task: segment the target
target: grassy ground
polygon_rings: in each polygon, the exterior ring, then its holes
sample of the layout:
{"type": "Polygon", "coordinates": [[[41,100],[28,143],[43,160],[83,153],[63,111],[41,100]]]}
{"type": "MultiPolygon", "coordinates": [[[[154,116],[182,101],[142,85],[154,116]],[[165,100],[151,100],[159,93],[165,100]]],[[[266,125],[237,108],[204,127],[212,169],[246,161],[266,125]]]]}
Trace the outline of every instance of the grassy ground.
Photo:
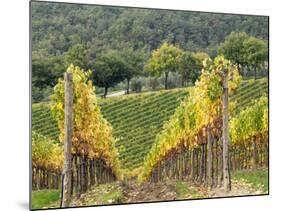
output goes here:
{"type": "MultiPolygon", "coordinates": [[[[122,198],[123,198],[123,192],[121,187],[119,183],[115,182],[116,183],[108,184],[104,184],[96,186],[93,186],[86,194],[82,194],[80,198],[78,200],[74,195],[70,205],[71,207],[86,206],[94,205],[109,204],[113,204],[120,203],[122,198]]],[[[59,190],[41,190],[39,191],[33,191],[32,194],[32,209],[53,208],[59,208],[60,204],[60,194],[59,190]]]]}
{"type": "Polygon", "coordinates": [[[113,204],[120,203],[122,198],[123,198],[123,192],[119,182],[115,182],[110,184],[105,184],[94,186],[86,193],[88,194],[82,194],[80,198],[81,199],[74,199],[71,204],[72,208],[74,206],[83,206],[96,205],[109,204],[113,204]]]}
{"type": "Polygon", "coordinates": [[[175,187],[177,198],[178,199],[189,199],[202,198],[206,197],[206,194],[201,191],[196,187],[187,182],[179,181],[177,181],[175,187]]]}
{"type": "MultiPolygon", "coordinates": [[[[130,185],[123,185],[119,182],[115,182],[110,184],[105,184],[94,186],[86,193],[82,194],[78,200],[74,195],[70,207],[110,204],[130,203],[134,202],[155,201],[182,199],[192,199],[212,197],[237,196],[240,195],[255,195],[268,193],[268,169],[258,169],[254,170],[245,170],[232,173],[232,192],[227,194],[223,190],[223,188],[216,188],[209,190],[204,186],[185,181],[166,180],[159,183],[149,183],[138,186],[134,182],[130,185]]],[[[51,208],[49,207],[58,208],[59,206],[59,190],[42,190],[38,191],[33,191],[32,196],[32,209],[47,208],[51,208]]]]}
{"type": "Polygon", "coordinates": [[[235,172],[232,177],[235,180],[245,181],[245,182],[249,183],[255,188],[262,188],[262,190],[266,193],[268,193],[268,168],[264,169],[248,170],[235,172]]]}
{"type": "Polygon", "coordinates": [[[255,169],[239,171],[232,173],[232,188],[231,192],[227,193],[224,192],[223,187],[218,187],[211,189],[209,189],[201,185],[197,185],[190,182],[182,181],[176,181],[175,188],[177,199],[193,199],[200,198],[215,197],[236,196],[249,195],[253,195],[268,194],[268,171],[267,167],[262,169],[255,169]]]}
{"type": "Polygon", "coordinates": [[[60,194],[59,190],[41,190],[39,191],[33,191],[32,194],[32,209],[36,209],[53,207],[54,203],[57,202],[57,206],[54,207],[58,207],[59,206],[59,202],[60,194]]]}

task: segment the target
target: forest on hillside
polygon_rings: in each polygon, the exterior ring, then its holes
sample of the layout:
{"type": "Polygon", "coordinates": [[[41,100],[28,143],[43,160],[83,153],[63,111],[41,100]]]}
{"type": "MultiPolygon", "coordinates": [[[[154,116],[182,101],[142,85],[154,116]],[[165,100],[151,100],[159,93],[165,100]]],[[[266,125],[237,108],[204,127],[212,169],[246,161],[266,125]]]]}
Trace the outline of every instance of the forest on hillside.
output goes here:
{"type": "Polygon", "coordinates": [[[206,51],[209,55],[214,56],[218,45],[228,35],[233,31],[245,32],[253,36],[264,39],[268,39],[268,26],[267,17],[258,16],[226,15],[211,13],[205,13],[178,11],[156,10],[110,7],[63,4],[45,4],[32,4],[32,25],[33,31],[32,35],[33,47],[33,51],[44,53],[51,55],[61,55],[68,51],[71,46],[82,43],[86,44],[89,49],[89,60],[94,59],[96,54],[107,49],[119,49],[125,47],[131,47],[135,49],[140,49],[145,48],[148,52],[158,47],[164,41],[175,44],[186,50],[201,50],[206,51]]]}
{"type": "MultiPolygon", "coordinates": [[[[138,70],[136,75],[149,75],[143,70],[144,65],[150,56],[152,51],[158,48],[164,41],[177,46],[185,51],[196,52],[205,52],[212,58],[218,54],[218,47],[231,32],[245,32],[249,35],[263,40],[268,40],[268,18],[260,16],[253,16],[207,13],[177,11],[157,10],[152,10],[137,8],[106,7],[91,5],[81,5],[50,3],[45,3],[33,2],[32,7],[32,78],[33,101],[35,102],[47,100],[53,87],[70,62],[85,69],[95,69],[96,62],[100,56],[111,51],[122,52],[130,54],[134,53],[138,59],[132,66],[137,67],[138,70]]],[[[194,81],[200,75],[196,72],[194,81]]],[[[134,81],[136,89],[138,85],[138,81],[134,81]]],[[[98,83],[96,92],[100,91],[98,83]]],[[[153,85],[154,81],[149,81],[153,85]]]]}

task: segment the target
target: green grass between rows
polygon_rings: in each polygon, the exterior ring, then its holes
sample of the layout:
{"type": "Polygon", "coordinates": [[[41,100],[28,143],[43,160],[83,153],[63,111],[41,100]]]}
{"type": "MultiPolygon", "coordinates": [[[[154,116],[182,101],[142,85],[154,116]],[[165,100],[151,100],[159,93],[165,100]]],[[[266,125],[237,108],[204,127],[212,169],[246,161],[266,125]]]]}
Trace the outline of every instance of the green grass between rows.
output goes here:
{"type": "Polygon", "coordinates": [[[175,187],[176,191],[177,199],[189,199],[202,198],[207,197],[204,194],[199,192],[198,188],[194,187],[196,186],[191,185],[187,182],[179,181],[177,181],[175,187]]]}
{"type": "Polygon", "coordinates": [[[254,188],[260,188],[264,191],[262,192],[268,193],[268,186],[269,182],[268,173],[268,169],[254,169],[250,170],[247,170],[234,172],[231,179],[247,181],[246,182],[251,184],[254,188]]]}
{"type": "Polygon", "coordinates": [[[32,209],[36,209],[47,208],[53,207],[53,205],[56,201],[58,205],[57,207],[59,206],[60,192],[59,190],[41,190],[37,191],[32,191],[32,209]]]}

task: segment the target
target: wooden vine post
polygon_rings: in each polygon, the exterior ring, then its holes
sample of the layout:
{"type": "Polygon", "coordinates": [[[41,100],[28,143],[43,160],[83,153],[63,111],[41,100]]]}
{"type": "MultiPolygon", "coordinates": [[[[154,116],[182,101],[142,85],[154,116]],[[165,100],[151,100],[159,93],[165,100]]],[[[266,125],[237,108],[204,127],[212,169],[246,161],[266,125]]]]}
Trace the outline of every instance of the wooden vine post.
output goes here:
{"type": "Polygon", "coordinates": [[[208,179],[207,182],[208,186],[212,188],[213,184],[213,162],[212,145],[213,145],[212,141],[213,143],[210,126],[208,126],[207,129],[207,148],[208,146],[207,154],[208,152],[207,158],[208,156],[207,161],[207,175],[208,179]]]}
{"type": "Polygon", "coordinates": [[[222,132],[223,140],[223,180],[224,190],[227,192],[231,190],[230,172],[229,169],[229,138],[228,115],[228,81],[229,79],[227,71],[223,74],[223,120],[223,128],[222,132]]]}
{"type": "Polygon", "coordinates": [[[65,115],[64,126],[65,133],[64,142],[64,163],[63,174],[61,203],[61,207],[69,207],[71,199],[71,182],[72,162],[71,145],[73,129],[73,121],[72,117],[73,109],[73,91],[72,78],[72,74],[67,72],[64,74],[65,86],[65,112],[64,117],[65,115]]]}

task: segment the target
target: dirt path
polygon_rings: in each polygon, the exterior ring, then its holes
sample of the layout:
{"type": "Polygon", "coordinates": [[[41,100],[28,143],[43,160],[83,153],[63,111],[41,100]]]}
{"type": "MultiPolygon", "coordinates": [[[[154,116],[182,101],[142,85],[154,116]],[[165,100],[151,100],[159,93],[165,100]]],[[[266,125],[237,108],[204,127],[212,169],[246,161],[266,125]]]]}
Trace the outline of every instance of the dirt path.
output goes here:
{"type": "Polygon", "coordinates": [[[254,195],[265,194],[261,189],[253,188],[252,184],[242,181],[238,181],[232,180],[232,188],[231,192],[227,193],[224,192],[223,187],[219,187],[211,189],[205,187],[194,183],[183,181],[166,181],[158,183],[148,183],[138,186],[135,182],[131,182],[131,184],[123,185],[122,189],[124,195],[122,199],[122,203],[128,203],[150,201],[162,201],[180,199],[208,198],[229,196],[233,196],[254,195]],[[184,188],[184,191],[179,190],[184,188]]]}
{"type": "Polygon", "coordinates": [[[140,186],[139,186],[134,182],[129,183],[131,184],[127,184],[123,186],[124,194],[124,196],[121,202],[128,203],[138,202],[151,201],[176,200],[176,194],[175,187],[173,182],[157,183],[147,183],[140,186]]]}
{"type": "MultiPolygon", "coordinates": [[[[242,180],[232,180],[232,188],[231,192],[227,193],[224,192],[223,187],[211,189],[211,190],[201,185],[188,181],[167,180],[157,183],[146,183],[141,185],[137,185],[136,181],[130,181],[127,183],[122,182],[118,182],[107,184],[98,185],[93,187],[86,193],[82,194],[79,199],[73,198],[71,205],[72,207],[90,205],[113,204],[132,203],[141,202],[164,201],[170,201],[175,200],[208,198],[219,197],[231,196],[254,195],[265,194],[261,188],[254,188],[253,185],[242,180]]],[[[58,202],[51,207],[59,207],[59,202],[58,202]]]]}
{"type": "Polygon", "coordinates": [[[125,95],[126,91],[122,90],[123,91],[119,91],[108,94],[107,97],[113,97],[125,95]]]}

